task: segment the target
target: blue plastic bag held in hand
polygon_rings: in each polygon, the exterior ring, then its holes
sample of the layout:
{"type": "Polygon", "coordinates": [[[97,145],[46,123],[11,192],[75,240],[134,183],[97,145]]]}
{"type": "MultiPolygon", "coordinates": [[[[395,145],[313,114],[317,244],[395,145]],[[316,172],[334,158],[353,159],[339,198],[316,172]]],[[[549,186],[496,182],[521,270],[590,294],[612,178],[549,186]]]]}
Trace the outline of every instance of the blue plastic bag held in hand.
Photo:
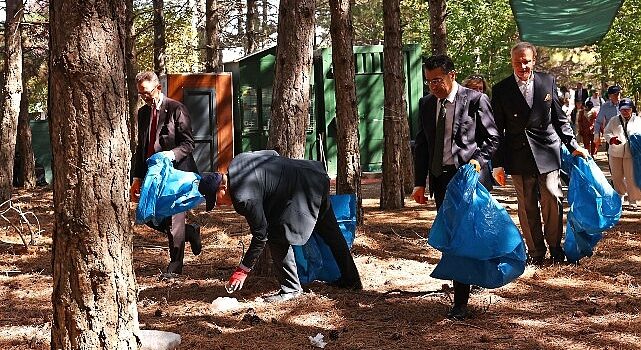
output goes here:
{"type": "Polygon", "coordinates": [[[592,255],[594,247],[602,237],[602,232],[614,226],[618,221],[621,215],[621,197],[611,186],[598,166],[592,158],[573,157],[568,161],[571,168],[570,184],[568,190],[568,202],[570,206],[567,222],[564,249],[568,261],[577,262],[583,257],[592,255]]]}
{"type": "Polygon", "coordinates": [[[157,225],[164,219],[178,213],[184,212],[197,206],[204,198],[198,190],[198,182],[201,178],[198,174],[174,169],[173,165],[171,160],[159,153],[156,153],[147,160],[148,169],[141,188],[140,197],[136,213],[136,223],[141,224],[150,221],[157,225]]]}
{"type": "Polygon", "coordinates": [[[448,185],[444,201],[430,230],[428,242],[431,246],[442,252],[442,258],[430,276],[440,279],[453,280],[467,284],[472,284],[487,288],[497,288],[509,283],[523,273],[526,259],[524,243],[518,229],[505,209],[496,201],[479,181],[479,174],[468,164],[459,169],[448,185]]]}
{"type": "MultiPolygon", "coordinates": [[[[316,280],[330,282],[336,282],[341,276],[337,263],[329,247],[319,235],[314,232],[310,237],[307,243],[301,246],[292,246],[294,252],[299,280],[303,284],[308,284],[316,280]]],[[[351,248],[355,237],[356,223],[356,197],[354,194],[330,195],[331,205],[339,226],[349,248],[351,248]]]]}
{"type": "Polygon", "coordinates": [[[633,166],[634,180],[637,186],[641,188],[641,134],[630,134],[628,139],[633,159],[633,166]]]}

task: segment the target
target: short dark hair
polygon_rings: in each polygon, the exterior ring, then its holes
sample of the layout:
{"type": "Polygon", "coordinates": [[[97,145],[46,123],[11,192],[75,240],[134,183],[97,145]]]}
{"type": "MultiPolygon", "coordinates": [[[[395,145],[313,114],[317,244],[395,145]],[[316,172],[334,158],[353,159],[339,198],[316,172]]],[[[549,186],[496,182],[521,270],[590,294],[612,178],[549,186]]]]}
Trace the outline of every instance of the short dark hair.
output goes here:
{"type": "Polygon", "coordinates": [[[453,71],[455,67],[454,63],[450,57],[444,54],[434,55],[429,57],[424,61],[423,68],[427,70],[432,70],[440,68],[446,73],[453,71]]]}
{"type": "Polygon", "coordinates": [[[536,47],[532,44],[528,42],[523,41],[516,44],[512,47],[510,52],[512,56],[516,50],[517,51],[528,49],[532,51],[534,59],[535,58],[537,57],[537,52],[536,47]]]}

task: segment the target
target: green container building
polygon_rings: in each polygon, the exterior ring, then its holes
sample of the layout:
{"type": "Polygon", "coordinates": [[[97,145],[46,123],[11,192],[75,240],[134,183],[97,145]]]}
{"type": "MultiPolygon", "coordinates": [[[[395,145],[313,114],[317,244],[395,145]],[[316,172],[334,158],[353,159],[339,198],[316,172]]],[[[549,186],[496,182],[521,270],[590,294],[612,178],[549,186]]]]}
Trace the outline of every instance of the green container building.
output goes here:
{"type": "MultiPolygon", "coordinates": [[[[276,48],[273,47],[225,64],[225,70],[233,72],[234,86],[234,116],[241,116],[234,119],[236,149],[240,152],[264,149],[267,144],[276,48]]],[[[383,140],[384,93],[383,76],[383,45],[354,47],[354,57],[356,72],[356,92],[358,104],[361,163],[364,172],[379,172],[382,166],[383,140]]],[[[336,176],[337,151],[335,87],[331,48],[316,50],[314,57],[311,92],[310,123],[307,132],[306,158],[325,160],[330,176],[336,176]]],[[[410,126],[410,134],[415,136],[418,117],[418,100],[423,96],[423,80],[421,66],[421,45],[413,44],[403,48],[407,108],[410,126]]]]}

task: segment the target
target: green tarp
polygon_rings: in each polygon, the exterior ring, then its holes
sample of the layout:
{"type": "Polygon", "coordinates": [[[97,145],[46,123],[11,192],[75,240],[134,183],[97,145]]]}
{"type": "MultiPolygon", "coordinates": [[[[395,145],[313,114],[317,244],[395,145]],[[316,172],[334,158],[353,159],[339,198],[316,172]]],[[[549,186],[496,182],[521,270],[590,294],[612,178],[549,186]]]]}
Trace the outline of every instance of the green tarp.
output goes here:
{"type": "Polygon", "coordinates": [[[531,42],[532,44],[550,47],[576,47],[593,44],[601,39],[607,32],[623,0],[585,0],[581,1],[571,0],[511,0],[510,4],[518,26],[521,40],[531,42]]]}

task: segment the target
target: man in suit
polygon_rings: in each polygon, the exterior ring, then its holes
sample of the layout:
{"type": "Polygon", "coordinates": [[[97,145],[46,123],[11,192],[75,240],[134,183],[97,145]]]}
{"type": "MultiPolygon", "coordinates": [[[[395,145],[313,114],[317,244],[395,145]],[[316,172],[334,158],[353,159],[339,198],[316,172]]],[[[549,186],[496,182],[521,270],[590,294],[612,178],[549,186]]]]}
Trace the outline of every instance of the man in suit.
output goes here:
{"type": "MultiPolygon", "coordinates": [[[[181,103],[165,96],[161,91],[161,85],[157,76],[154,72],[140,72],[136,77],[137,90],[140,97],[146,104],[138,110],[138,142],[134,162],[134,177],[130,191],[130,196],[133,201],[138,201],[141,183],[147,171],[146,159],[157,152],[163,152],[168,158],[172,160],[175,168],[183,171],[198,172],[196,164],[192,154],[194,147],[190,117],[186,107],[181,103]]],[[[147,225],[167,235],[170,255],[170,263],[161,278],[173,278],[182,273],[185,243],[186,240],[190,242],[192,252],[196,255],[200,254],[201,246],[199,227],[186,223],[186,213],[180,213],[166,219],[158,226],[148,223],[147,225]]]]}
{"type": "MultiPolygon", "coordinates": [[[[486,168],[498,144],[499,138],[488,97],[484,94],[457,84],[453,61],[447,55],[435,55],[426,60],[424,66],[424,74],[430,88],[431,93],[419,100],[419,112],[420,120],[418,132],[415,138],[415,186],[412,196],[417,203],[426,204],[425,189],[429,179],[429,190],[434,196],[437,210],[443,202],[447,186],[459,167],[468,163],[472,164],[481,175],[480,181],[489,189],[492,180],[489,171],[481,171],[482,168],[486,168]]],[[[454,305],[448,314],[449,318],[462,319],[468,316],[467,306],[470,290],[469,285],[454,281],[454,305]]]]}
{"type": "Polygon", "coordinates": [[[269,247],[281,290],[275,295],[264,297],[265,301],[272,302],[284,301],[300,296],[303,292],[298,276],[292,245],[304,245],[313,232],[317,233],[329,247],[336,261],[341,274],[340,280],[334,284],[340,287],[355,290],[362,289],[360,277],[344,237],[339,227],[329,199],[329,178],[322,163],[315,161],[281,157],[273,150],[240,153],[230,163],[227,174],[214,173],[203,176],[199,185],[199,191],[206,197],[206,208],[208,212],[218,205],[233,205],[235,211],[246,218],[252,237],[250,245],[241,263],[232,275],[227,286],[229,293],[241,289],[248,274],[251,270],[265,247],[269,247]]]}
{"type": "Polygon", "coordinates": [[[586,99],[590,97],[590,96],[587,89],[583,88],[582,82],[578,82],[574,94],[574,102],[575,104],[579,102],[584,103],[586,99]]]}
{"type": "Polygon", "coordinates": [[[493,161],[495,177],[499,183],[505,184],[505,172],[511,174],[517,194],[519,221],[528,250],[529,262],[538,266],[543,263],[546,252],[546,240],[551,258],[555,263],[563,262],[565,258],[561,245],[563,230],[562,209],[563,195],[559,175],[562,142],[573,155],[587,157],[588,152],[578,145],[569,123],[567,115],[563,112],[557,93],[555,78],[548,74],[533,71],[536,58],[536,48],[530,43],[520,42],[511,49],[511,61],[514,73],[498,83],[493,88],[492,106],[497,127],[501,136],[501,141],[493,161]],[[542,221],[546,227],[542,231],[542,221]]]}

